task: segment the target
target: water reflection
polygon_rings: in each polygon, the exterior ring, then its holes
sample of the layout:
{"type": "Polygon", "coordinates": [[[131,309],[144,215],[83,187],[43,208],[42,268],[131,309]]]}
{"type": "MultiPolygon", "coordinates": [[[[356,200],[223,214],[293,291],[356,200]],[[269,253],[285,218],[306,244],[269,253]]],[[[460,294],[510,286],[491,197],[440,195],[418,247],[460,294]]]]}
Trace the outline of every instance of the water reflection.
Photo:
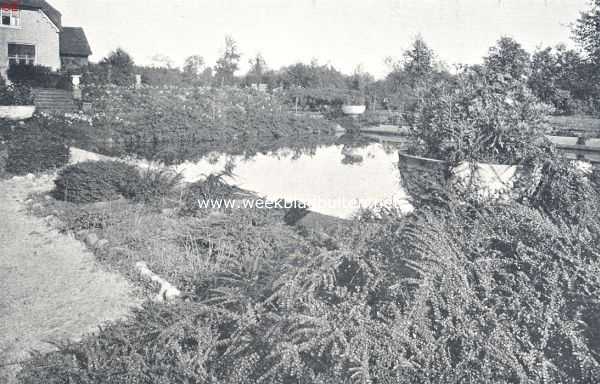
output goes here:
{"type": "Polygon", "coordinates": [[[350,144],[354,147],[368,145],[374,141],[371,139],[347,135],[338,136],[332,135],[310,135],[306,136],[294,136],[282,138],[247,138],[231,141],[193,141],[185,139],[162,142],[142,142],[133,137],[118,142],[102,143],[92,142],[87,145],[78,142],[78,146],[84,149],[115,157],[127,157],[133,154],[139,158],[154,161],[158,161],[168,165],[178,164],[182,162],[200,160],[217,152],[242,156],[248,160],[258,154],[268,154],[281,151],[282,156],[288,156],[294,159],[298,159],[305,155],[314,155],[319,147],[325,146],[350,144]]]}
{"type": "Polygon", "coordinates": [[[315,211],[345,218],[349,217],[361,207],[365,207],[380,203],[392,203],[406,208],[405,194],[400,187],[397,152],[392,146],[376,143],[354,146],[347,144],[338,144],[314,147],[309,151],[299,151],[288,147],[269,152],[238,155],[220,152],[212,152],[198,160],[183,162],[176,167],[183,175],[186,181],[195,181],[201,179],[207,174],[220,171],[230,160],[235,163],[233,183],[245,189],[251,190],[271,200],[282,198],[286,200],[299,200],[305,202],[315,211]]]}

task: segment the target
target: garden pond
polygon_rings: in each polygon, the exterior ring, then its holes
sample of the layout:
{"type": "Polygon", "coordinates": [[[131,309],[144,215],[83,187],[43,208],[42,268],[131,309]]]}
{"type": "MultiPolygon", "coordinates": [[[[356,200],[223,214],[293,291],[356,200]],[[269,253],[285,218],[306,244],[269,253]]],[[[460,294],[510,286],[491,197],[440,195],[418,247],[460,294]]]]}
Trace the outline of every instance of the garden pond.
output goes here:
{"type": "Polygon", "coordinates": [[[373,143],[356,147],[346,144],[331,145],[314,148],[309,152],[299,152],[284,148],[271,152],[254,154],[254,156],[230,155],[220,152],[212,153],[196,161],[186,161],[176,166],[177,171],[181,172],[185,180],[191,182],[202,179],[205,175],[223,170],[229,161],[233,165],[233,176],[228,181],[244,189],[255,192],[259,195],[273,201],[280,198],[290,201],[297,200],[307,204],[314,211],[339,217],[348,218],[361,208],[382,204],[393,205],[402,209],[408,209],[406,195],[400,186],[400,176],[397,164],[398,160],[397,148],[379,143],[373,143]]]}

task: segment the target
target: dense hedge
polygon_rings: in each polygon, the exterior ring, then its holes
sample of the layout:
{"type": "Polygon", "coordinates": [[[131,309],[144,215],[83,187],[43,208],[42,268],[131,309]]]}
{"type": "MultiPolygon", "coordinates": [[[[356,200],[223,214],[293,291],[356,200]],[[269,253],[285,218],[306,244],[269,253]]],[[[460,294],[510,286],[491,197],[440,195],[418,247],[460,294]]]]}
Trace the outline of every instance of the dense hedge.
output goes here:
{"type": "Polygon", "coordinates": [[[54,88],[67,90],[71,89],[72,83],[70,75],[67,73],[56,72],[49,67],[38,65],[31,65],[20,64],[16,65],[11,65],[7,72],[7,77],[13,82],[35,88],[54,88]]]}
{"type": "Polygon", "coordinates": [[[69,166],[61,170],[55,181],[55,188],[53,192],[54,197],[58,199],[78,203],[85,203],[115,200],[127,194],[131,189],[130,185],[138,183],[140,175],[138,169],[134,166],[122,162],[114,161],[88,161],[69,166]]]}
{"type": "Polygon", "coordinates": [[[69,148],[64,138],[56,135],[42,124],[34,121],[31,121],[26,124],[21,125],[8,122],[2,122],[3,136],[7,143],[6,171],[12,174],[19,175],[23,175],[29,173],[40,172],[57,168],[64,166],[69,160],[70,153],[69,148]]]}

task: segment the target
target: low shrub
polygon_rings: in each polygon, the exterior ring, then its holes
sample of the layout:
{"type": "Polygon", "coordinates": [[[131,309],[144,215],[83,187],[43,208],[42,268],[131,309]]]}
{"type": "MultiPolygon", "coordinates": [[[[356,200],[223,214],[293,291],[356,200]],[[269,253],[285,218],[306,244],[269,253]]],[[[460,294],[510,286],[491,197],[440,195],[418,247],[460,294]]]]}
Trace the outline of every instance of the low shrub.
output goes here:
{"type": "Polygon", "coordinates": [[[6,85],[4,79],[0,77],[0,105],[6,106],[15,105],[33,105],[34,102],[30,87],[25,85],[19,84],[14,84],[6,85]]]}
{"type": "Polygon", "coordinates": [[[52,194],[56,199],[68,201],[76,203],[86,203],[115,200],[123,196],[130,195],[135,185],[138,185],[140,178],[140,173],[136,167],[119,161],[88,161],[69,166],[61,170],[55,181],[55,187],[52,194]]]}
{"type": "Polygon", "coordinates": [[[55,135],[44,126],[35,122],[31,122],[27,124],[14,126],[7,132],[5,132],[7,143],[7,156],[5,166],[7,172],[17,175],[22,175],[30,173],[41,172],[58,168],[63,166],[68,163],[70,156],[69,148],[64,138],[55,135]]]}
{"type": "Polygon", "coordinates": [[[240,188],[227,183],[223,178],[232,176],[233,164],[228,164],[223,171],[207,175],[205,179],[196,182],[189,185],[186,190],[183,197],[183,204],[179,212],[181,215],[193,215],[198,213],[200,209],[199,201],[217,201],[234,198],[235,194],[241,192],[240,188]]]}
{"type": "Polygon", "coordinates": [[[182,175],[163,168],[148,168],[141,171],[139,177],[126,185],[126,190],[123,191],[125,197],[138,201],[148,203],[156,202],[158,200],[169,196],[174,189],[179,186],[182,180],[182,175]]]}

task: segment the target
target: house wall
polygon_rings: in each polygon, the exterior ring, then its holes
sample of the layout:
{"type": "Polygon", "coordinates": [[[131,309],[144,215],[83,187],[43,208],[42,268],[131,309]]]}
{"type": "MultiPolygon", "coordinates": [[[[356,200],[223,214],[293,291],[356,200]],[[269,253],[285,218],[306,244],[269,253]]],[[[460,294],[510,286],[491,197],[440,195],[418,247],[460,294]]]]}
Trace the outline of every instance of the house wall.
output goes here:
{"type": "Polygon", "coordinates": [[[5,74],[8,67],[8,43],[14,43],[35,45],[36,51],[36,65],[42,65],[57,69],[61,69],[61,62],[59,52],[59,33],[56,27],[41,10],[21,10],[21,18],[20,27],[12,27],[0,25],[0,73],[5,74]]]}

